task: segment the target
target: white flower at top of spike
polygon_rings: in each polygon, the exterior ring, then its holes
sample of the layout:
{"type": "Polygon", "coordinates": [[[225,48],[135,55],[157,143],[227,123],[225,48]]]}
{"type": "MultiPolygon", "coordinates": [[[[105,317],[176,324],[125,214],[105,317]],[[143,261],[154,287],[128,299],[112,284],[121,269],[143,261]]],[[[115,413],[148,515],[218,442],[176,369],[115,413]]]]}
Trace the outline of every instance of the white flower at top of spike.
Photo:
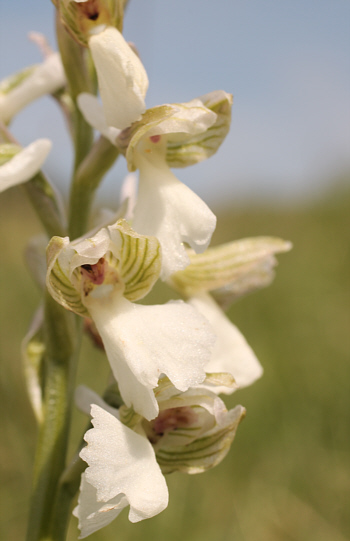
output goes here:
{"type": "MultiPolygon", "coordinates": [[[[203,388],[192,388],[180,394],[167,378],[163,378],[155,391],[159,407],[159,414],[151,423],[123,405],[119,411],[104,403],[102,399],[86,388],[80,387],[77,391],[77,404],[87,413],[91,411],[93,428],[84,435],[88,445],[79,454],[89,465],[82,477],[79,500],[74,512],[78,518],[82,539],[113,521],[123,508],[130,505],[129,520],[134,522],[151,517],[161,512],[168,505],[168,491],[163,474],[178,471],[193,474],[203,472],[217,465],[226,455],[234,438],[238,426],[246,411],[241,405],[228,412],[222,401],[213,393],[203,388]]],[[[220,384],[233,385],[232,378],[224,373],[207,377],[213,386],[220,384]]]]}
{"type": "Polygon", "coordinates": [[[101,337],[114,375],[119,385],[121,394],[126,404],[149,420],[157,415],[158,407],[153,390],[157,385],[161,374],[166,374],[178,390],[184,391],[204,380],[205,374],[203,367],[209,360],[215,339],[207,320],[194,309],[182,301],[170,302],[164,305],[146,306],[133,304],[148,293],[159,276],[161,261],[160,245],[156,238],[139,235],[129,227],[124,220],[118,220],[114,225],[101,229],[93,237],[80,239],[71,243],[68,238],[53,237],[47,249],[48,265],[47,286],[54,299],[68,309],[93,320],[101,337]]]}
{"type": "Polygon", "coordinates": [[[39,172],[47,156],[51,149],[52,145],[51,141],[47,139],[39,139],[22,149],[15,145],[7,145],[9,144],[0,145],[0,193],[13,186],[26,182],[39,172]]]}
{"type": "Polygon", "coordinates": [[[138,199],[135,209],[133,225],[140,233],[157,237],[161,243],[163,256],[162,267],[162,279],[166,278],[175,272],[184,268],[190,263],[184,244],[185,242],[197,252],[202,252],[207,248],[216,224],[216,218],[204,202],[186,186],[179,181],[169,167],[182,167],[196,163],[215,153],[228,131],[230,120],[232,97],[224,92],[218,91],[186,103],[166,105],[147,110],[140,121],[133,124],[130,129],[118,134],[115,130],[116,125],[106,121],[96,98],[85,94],[79,96],[78,103],[87,121],[97,129],[114,144],[126,150],[126,156],[130,170],[139,169],[140,175],[138,199]]]}
{"type": "Polygon", "coordinates": [[[21,110],[30,103],[44,95],[53,93],[61,88],[65,85],[66,81],[65,75],[60,56],[57,52],[48,55],[41,64],[28,68],[7,78],[0,83],[0,119],[6,124],[21,110]]]}

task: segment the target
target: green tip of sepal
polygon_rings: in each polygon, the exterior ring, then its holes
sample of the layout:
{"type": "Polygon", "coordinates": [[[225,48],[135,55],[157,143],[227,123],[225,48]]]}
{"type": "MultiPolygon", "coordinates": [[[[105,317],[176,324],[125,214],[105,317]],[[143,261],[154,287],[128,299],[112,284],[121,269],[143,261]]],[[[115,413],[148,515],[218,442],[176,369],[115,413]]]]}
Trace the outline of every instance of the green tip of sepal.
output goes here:
{"type": "Polygon", "coordinates": [[[161,270],[161,249],[159,241],[154,237],[140,235],[133,230],[125,220],[119,220],[115,226],[111,226],[110,230],[113,238],[113,230],[117,232],[120,236],[119,272],[125,285],[124,295],[129,301],[133,302],[142,298],[150,291],[159,277],[161,270]]]}
{"type": "Polygon", "coordinates": [[[164,474],[180,471],[184,473],[193,474],[201,473],[216,466],[224,459],[228,452],[235,436],[238,426],[245,416],[246,410],[241,406],[237,406],[233,410],[227,411],[221,420],[217,422],[215,427],[188,445],[159,449],[156,453],[157,461],[161,469],[164,474]]]}
{"type": "Polygon", "coordinates": [[[69,246],[69,237],[53,237],[48,244],[46,252],[47,258],[47,267],[46,284],[49,292],[54,299],[65,308],[83,317],[90,316],[86,308],[81,301],[81,295],[73,285],[67,273],[67,271],[62,268],[59,259],[60,254],[69,246]]]}
{"type": "Polygon", "coordinates": [[[5,144],[0,144],[0,166],[6,163],[10,160],[17,154],[21,151],[21,147],[19,145],[7,143],[3,143],[5,144]]]}
{"type": "Polygon", "coordinates": [[[184,167],[195,164],[204,160],[216,153],[227,135],[230,128],[231,118],[231,111],[233,100],[232,95],[222,91],[215,91],[197,98],[209,112],[215,113],[216,117],[215,122],[204,131],[200,133],[181,138],[169,136],[167,144],[167,151],[166,156],[167,162],[170,167],[184,167]]]}

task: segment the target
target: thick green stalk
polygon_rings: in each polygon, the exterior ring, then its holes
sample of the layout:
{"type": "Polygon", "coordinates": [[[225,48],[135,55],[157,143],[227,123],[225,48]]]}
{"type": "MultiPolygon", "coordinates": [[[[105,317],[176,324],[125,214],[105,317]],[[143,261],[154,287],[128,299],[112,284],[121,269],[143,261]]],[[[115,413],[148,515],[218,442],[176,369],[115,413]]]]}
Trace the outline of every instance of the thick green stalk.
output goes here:
{"type": "Polygon", "coordinates": [[[72,400],[74,385],[76,360],[78,347],[79,325],[75,317],[60,306],[47,293],[45,301],[45,337],[46,347],[45,370],[44,399],[44,418],[40,427],[35,460],[33,489],[27,535],[27,541],[50,541],[50,521],[59,479],[65,466],[68,437],[70,424],[72,400]]]}
{"type": "Polygon", "coordinates": [[[40,172],[22,186],[23,187],[35,210],[48,236],[51,237],[55,235],[62,236],[66,236],[66,232],[61,213],[53,188],[46,179],[43,173],[40,172]]]}
{"type": "Polygon", "coordinates": [[[68,90],[71,101],[70,121],[70,125],[74,146],[75,152],[74,173],[82,161],[89,151],[93,141],[93,131],[90,125],[86,122],[77,105],[77,98],[82,92],[96,93],[96,80],[94,71],[91,67],[91,61],[89,57],[89,51],[74,40],[63,26],[58,15],[56,16],[56,31],[59,48],[68,83],[68,90]]]}
{"type": "MultiPolygon", "coordinates": [[[[61,476],[56,494],[56,498],[51,521],[51,534],[50,541],[65,541],[72,511],[72,502],[79,489],[81,481],[81,476],[88,465],[79,456],[80,451],[85,445],[84,439],[82,438],[78,449],[73,459],[61,476]]],[[[90,420],[84,433],[92,427],[90,420]]]]}
{"type": "Polygon", "coordinates": [[[71,239],[77,238],[85,233],[88,225],[88,219],[94,194],[100,183],[106,173],[114,163],[119,154],[119,150],[105,138],[101,136],[96,142],[89,153],[76,171],[74,180],[71,190],[69,217],[69,234],[71,239]]]}
{"type": "Polygon", "coordinates": [[[65,541],[68,527],[71,516],[72,506],[72,502],[79,489],[81,480],[81,476],[87,465],[77,454],[69,466],[61,477],[57,491],[55,504],[52,515],[51,526],[51,534],[50,541],[65,541]]]}

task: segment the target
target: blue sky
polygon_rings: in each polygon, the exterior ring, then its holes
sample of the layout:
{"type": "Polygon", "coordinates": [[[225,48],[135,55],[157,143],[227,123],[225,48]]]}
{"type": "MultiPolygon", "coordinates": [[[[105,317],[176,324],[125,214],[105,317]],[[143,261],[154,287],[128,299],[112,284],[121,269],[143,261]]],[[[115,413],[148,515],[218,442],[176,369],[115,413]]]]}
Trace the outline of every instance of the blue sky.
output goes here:
{"type": "MultiPolygon", "coordinates": [[[[271,197],[287,199],[320,193],[332,177],[350,169],[350,2],[346,0],[176,0],[130,0],[124,31],[126,38],[136,44],[150,79],[147,106],[176,101],[186,101],[215,89],[223,89],[235,95],[231,131],[218,154],[204,163],[177,171],[177,175],[209,203],[246,198],[265,199],[271,197]]],[[[50,1],[28,2],[18,0],[14,2],[1,2],[0,9],[0,77],[40,60],[36,47],[27,41],[26,35],[31,29],[45,33],[54,47],[55,43],[53,17],[54,9],[50,1]]],[[[12,124],[13,132],[24,146],[35,138],[48,136],[55,142],[48,163],[48,169],[56,182],[67,188],[72,157],[64,126],[54,105],[49,99],[44,99],[25,110],[12,124]]],[[[117,193],[115,187],[125,173],[124,164],[119,164],[104,184],[100,193],[117,193]]]]}

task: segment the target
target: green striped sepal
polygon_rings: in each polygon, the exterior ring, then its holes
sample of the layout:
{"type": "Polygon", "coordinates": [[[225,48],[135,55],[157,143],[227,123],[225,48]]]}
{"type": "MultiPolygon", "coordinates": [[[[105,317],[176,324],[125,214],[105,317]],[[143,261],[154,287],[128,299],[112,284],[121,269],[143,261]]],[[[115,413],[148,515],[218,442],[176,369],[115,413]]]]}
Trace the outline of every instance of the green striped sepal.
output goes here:
{"type": "Polygon", "coordinates": [[[125,220],[119,220],[116,224],[108,228],[110,232],[111,239],[113,243],[118,249],[114,254],[118,261],[118,271],[125,286],[124,295],[129,301],[133,302],[141,299],[150,291],[160,275],[161,267],[161,248],[158,240],[154,237],[140,235],[133,230],[125,220]]]}
{"type": "Polygon", "coordinates": [[[217,290],[219,288],[228,288],[232,285],[241,283],[243,287],[244,277],[254,274],[255,278],[255,288],[259,287],[259,278],[261,274],[261,286],[266,285],[273,277],[272,269],[275,263],[274,254],[289,251],[292,244],[279,238],[267,237],[253,237],[232,242],[208,249],[202,254],[189,253],[190,263],[184,270],[174,273],[171,277],[171,285],[184,295],[188,297],[200,292],[217,290]]]}
{"type": "Polygon", "coordinates": [[[69,276],[69,265],[67,259],[68,252],[72,257],[75,251],[70,247],[69,237],[53,237],[50,241],[47,247],[47,275],[46,282],[48,290],[53,298],[61,305],[79,315],[84,317],[88,317],[89,313],[82,302],[80,292],[74,286],[69,276]]]}
{"type": "Polygon", "coordinates": [[[135,429],[142,421],[143,417],[137,413],[136,413],[132,407],[127,407],[126,405],[122,405],[119,409],[119,411],[120,421],[131,429],[135,429]]]}
{"type": "Polygon", "coordinates": [[[69,238],[53,237],[47,248],[47,286],[54,299],[66,308],[84,317],[90,315],[84,304],[84,298],[97,288],[101,286],[108,286],[110,292],[117,289],[130,301],[135,301],[140,299],[148,293],[159,276],[161,267],[161,254],[159,242],[156,238],[139,235],[132,230],[125,220],[119,220],[113,225],[102,229],[90,238],[79,239],[70,243],[69,238]],[[89,282],[89,268],[93,279],[89,282]],[[94,268],[98,263],[100,268],[94,268]],[[96,272],[101,273],[97,277],[96,272]]]}
{"type": "Polygon", "coordinates": [[[215,466],[221,462],[228,452],[235,435],[238,425],[245,415],[245,409],[241,406],[237,406],[233,410],[222,412],[221,418],[212,429],[205,433],[194,441],[186,445],[162,448],[158,449],[156,452],[157,461],[161,469],[164,474],[170,473],[174,471],[179,471],[191,474],[200,473],[209,469],[215,466]]]}
{"type": "Polygon", "coordinates": [[[204,147],[206,147],[209,130],[214,127],[219,115],[204,105],[200,98],[186,103],[167,104],[150,109],[146,111],[139,122],[135,122],[128,130],[124,130],[117,140],[117,144],[121,151],[127,147],[126,154],[129,170],[134,171],[137,167],[137,148],[141,140],[150,137],[165,136],[165,156],[169,166],[180,167],[193,164],[204,159],[213,153],[212,151],[208,154],[204,147]]]}
{"type": "Polygon", "coordinates": [[[225,138],[230,128],[231,118],[231,111],[233,100],[232,95],[222,91],[215,91],[199,98],[205,107],[216,114],[216,119],[214,124],[209,127],[206,131],[195,135],[190,135],[184,134],[181,138],[177,137],[168,136],[166,157],[169,167],[184,167],[195,164],[208,158],[216,152],[225,138]]]}
{"type": "Polygon", "coordinates": [[[66,27],[75,40],[84,46],[88,46],[88,39],[97,27],[110,26],[117,28],[120,31],[122,31],[123,21],[123,15],[125,0],[98,0],[83,2],[77,2],[74,0],[55,0],[54,2],[59,11],[60,18],[62,22],[66,27]]]}

